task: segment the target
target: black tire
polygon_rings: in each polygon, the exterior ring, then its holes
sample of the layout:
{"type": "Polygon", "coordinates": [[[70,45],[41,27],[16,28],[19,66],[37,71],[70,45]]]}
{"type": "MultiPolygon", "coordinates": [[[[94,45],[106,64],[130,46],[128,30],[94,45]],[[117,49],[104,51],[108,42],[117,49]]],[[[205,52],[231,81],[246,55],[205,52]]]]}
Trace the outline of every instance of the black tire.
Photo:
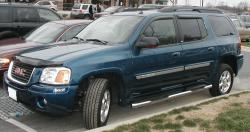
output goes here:
{"type": "Polygon", "coordinates": [[[90,15],[84,15],[83,19],[90,20],[91,19],[90,15]]]}
{"type": "Polygon", "coordinates": [[[91,129],[99,127],[106,125],[107,122],[109,117],[111,105],[111,93],[107,79],[98,78],[90,81],[90,83],[86,92],[86,94],[82,101],[83,101],[83,106],[82,110],[83,116],[83,121],[84,125],[87,129],[91,129]],[[108,97],[110,98],[108,112],[107,116],[105,121],[101,121],[101,113],[102,101],[104,97],[104,94],[108,91],[110,96],[108,97]]]}
{"type": "Polygon", "coordinates": [[[227,64],[221,64],[219,70],[213,79],[214,79],[212,83],[212,85],[213,85],[211,89],[209,89],[209,91],[212,97],[213,96],[217,96],[224,95],[230,93],[231,90],[233,85],[234,77],[234,73],[231,67],[227,64]],[[227,70],[229,74],[230,73],[231,78],[226,80],[230,80],[231,81],[230,85],[226,85],[229,86],[227,89],[222,90],[222,85],[220,88],[220,84],[221,80],[220,82],[223,72],[224,74],[227,70]]]}

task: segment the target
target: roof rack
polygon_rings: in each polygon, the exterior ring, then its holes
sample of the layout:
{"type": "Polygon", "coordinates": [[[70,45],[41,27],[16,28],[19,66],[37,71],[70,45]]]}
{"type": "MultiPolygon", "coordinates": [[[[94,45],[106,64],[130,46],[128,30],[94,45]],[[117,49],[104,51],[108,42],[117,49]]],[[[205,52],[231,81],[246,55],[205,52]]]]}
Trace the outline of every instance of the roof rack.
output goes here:
{"type": "Polygon", "coordinates": [[[213,13],[220,14],[224,14],[224,12],[219,9],[213,8],[209,8],[194,6],[174,6],[170,7],[166,7],[159,10],[159,12],[177,12],[190,11],[194,11],[200,13],[213,13]]]}
{"type": "Polygon", "coordinates": [[[145,8],[127,8],[122,11],[123,12],[127,12],[140,11],[152,10],[156,10],[158,9],[145,8]]]}

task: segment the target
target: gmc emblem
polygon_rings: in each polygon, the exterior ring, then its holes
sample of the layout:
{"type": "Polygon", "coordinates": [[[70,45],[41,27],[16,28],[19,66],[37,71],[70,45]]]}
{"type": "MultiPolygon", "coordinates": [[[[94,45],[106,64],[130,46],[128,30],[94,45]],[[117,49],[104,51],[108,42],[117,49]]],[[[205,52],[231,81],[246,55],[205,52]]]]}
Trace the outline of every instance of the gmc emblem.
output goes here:
{"type": "Polygon", "coordinates": [[[21,76],[25,76],[24,71],[25,73],[25,70],[18,67],[17,66],[14,70],[14,73],[17,75],[21,76]]]}

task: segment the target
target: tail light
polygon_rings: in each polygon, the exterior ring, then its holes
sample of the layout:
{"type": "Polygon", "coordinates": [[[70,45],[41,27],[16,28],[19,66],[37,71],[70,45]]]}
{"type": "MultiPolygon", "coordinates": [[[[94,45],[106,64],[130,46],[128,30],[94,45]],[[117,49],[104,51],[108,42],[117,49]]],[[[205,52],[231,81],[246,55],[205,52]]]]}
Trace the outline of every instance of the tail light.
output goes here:
{"type": "Polygon", "coordinates": [[[80,13],[84,13],[84,10],[80,10],[80,13]]]}
{"type": "Polygon", "coordinates": [[[239,38],[239,42],[237,46],[238,50],[238,54],[241,54],[242,45],[242,41],[240,40],[242,40],[240,36],[239,38]]]}

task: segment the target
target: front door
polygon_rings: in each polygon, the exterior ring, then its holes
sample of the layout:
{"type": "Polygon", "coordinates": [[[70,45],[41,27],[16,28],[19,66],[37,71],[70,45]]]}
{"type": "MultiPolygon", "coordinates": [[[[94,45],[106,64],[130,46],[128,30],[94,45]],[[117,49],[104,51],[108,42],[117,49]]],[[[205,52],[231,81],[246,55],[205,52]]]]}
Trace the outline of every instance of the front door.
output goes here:
{"type": "Polygon", "coordinates": [[[211,39],[212,36],[208,35],[208,30],[206,29],[204,21],[202,17],[183,16],[179,16],[178,19],[178,25],[180,33],[180,37],[183,49],[183,58],[185,65],[185,74],[182,75],[189,79],[185,81],[187,86],[192,85],[190,84],[196,85],[200,84],[201,85],[208,83],[209,77],[211,76],[213,65],[214,67],[216,52],[216,47],[215,49],[216,44],[214,40],[215,39],[211,39]]]}
{"type": "Polygon", "coordinates": [[[153,47],[140,49],[139,53],[133,56],[134,73],[133,90],[134,97],[139,97],[160,94],[170,90],[175,90],[181,87],[182,76],[181,74],[184,70],[184,65],[181,59],[182,57],[182,47],[177,42],[177,34],[175,21],[173,17],[167,18],[158,18],[154,19],[147,25],[145,29],[142,33],[142,36],[147,37],[155,37],[159,39],[159,44],[157,47],[153,47]]]}

